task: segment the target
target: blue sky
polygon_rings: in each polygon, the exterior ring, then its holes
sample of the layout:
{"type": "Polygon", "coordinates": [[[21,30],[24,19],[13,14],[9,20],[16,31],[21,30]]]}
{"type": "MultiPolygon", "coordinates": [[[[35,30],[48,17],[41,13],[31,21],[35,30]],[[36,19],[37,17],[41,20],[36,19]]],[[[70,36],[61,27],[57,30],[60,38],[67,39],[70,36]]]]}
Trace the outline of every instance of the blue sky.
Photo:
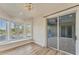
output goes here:
{"type": "Polygon", "coordinates": [[[2,30],[6,29],[6,21],[4,20],[0,20],[0,29],[4,29],[2,30]]]}

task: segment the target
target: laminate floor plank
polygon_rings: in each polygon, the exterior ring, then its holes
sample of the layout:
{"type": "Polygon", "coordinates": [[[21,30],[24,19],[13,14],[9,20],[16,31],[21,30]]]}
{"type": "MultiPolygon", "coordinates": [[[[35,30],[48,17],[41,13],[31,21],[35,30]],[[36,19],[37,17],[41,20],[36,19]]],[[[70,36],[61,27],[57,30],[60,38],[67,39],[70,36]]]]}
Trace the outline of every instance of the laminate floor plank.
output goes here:
{"type": "Polygon", "coordinates": [[[10,49],[6,51],[0,52],[0,55],[65,55],[65,53],[58,51],[54,49],[46,48],[44,48],[34,43],[29,43],[27,44],[26,44],[22,46],[11,49],[10,49]]]}

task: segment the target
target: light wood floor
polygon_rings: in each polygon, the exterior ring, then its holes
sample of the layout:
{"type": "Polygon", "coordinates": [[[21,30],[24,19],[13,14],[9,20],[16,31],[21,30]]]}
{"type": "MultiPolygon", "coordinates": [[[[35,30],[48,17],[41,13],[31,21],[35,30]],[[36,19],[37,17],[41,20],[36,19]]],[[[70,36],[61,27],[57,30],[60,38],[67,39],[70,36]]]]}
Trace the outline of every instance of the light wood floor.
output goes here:
{"type": "Polygon", "coordinates": [[[65,53],[58,51],[53,49],[40,47],[40,46],[34,43],[29,43],[27,44],[22,46],[12,49],[2,52],[0,52],[0,55],[65,55],[65,53]]]}

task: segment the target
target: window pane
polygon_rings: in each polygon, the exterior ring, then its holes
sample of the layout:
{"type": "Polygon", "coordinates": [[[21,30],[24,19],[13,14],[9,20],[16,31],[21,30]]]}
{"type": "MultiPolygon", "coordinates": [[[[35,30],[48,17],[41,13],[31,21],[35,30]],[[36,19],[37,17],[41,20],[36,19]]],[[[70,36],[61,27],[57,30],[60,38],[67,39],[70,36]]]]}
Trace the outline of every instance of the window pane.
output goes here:
{"type": "Polygon", "coordinates": [[[10,38],[11,40],[15,40],[16,38],[16,23],[12,22],[10,24],[10,38]]]}
{"type": "Polygon", "coordinates": [[[10,36],[11,40],[16,40],[23,39],[24,28],[22,24],[17,24],[14,22],[13,21],[10,25],[10,36]]]}
{"type": "Polygon", "coordinates": [[[17,33],[17,39],[23,39],[24,30],[24,26],[22,24],[18,24],[16,27],[16,32],[17,30],[16,35],[17,33]]]}
{"type": "Polygon", "coordinates": [[[26,39],[32,39],[32,25],[28,24],[26,25],[25,26],[25,35],[26,39]]]}
{"type": "Polygon", "coordinates": [[[0,19],[0,41],[5,41],[7,38],[7,22],[4,20],[0,19]]]}

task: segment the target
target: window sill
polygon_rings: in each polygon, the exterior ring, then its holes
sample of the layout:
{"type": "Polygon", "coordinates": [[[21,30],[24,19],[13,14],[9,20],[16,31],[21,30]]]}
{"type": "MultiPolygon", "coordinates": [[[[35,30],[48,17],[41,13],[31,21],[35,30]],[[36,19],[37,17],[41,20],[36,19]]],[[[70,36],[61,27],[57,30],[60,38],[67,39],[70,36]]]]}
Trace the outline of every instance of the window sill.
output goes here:
{"type": "Polygon", "coordinates": [[[23,40],[19,40],[6,42],[5,43],[3,42],[0,43],[0,52],[3,51],[7,50],[18,47],[19,46],[20,46],[33,42],[33,40],[31,39],[27,40],[25,39],[21,39],[23,40]]]}
{"type": "Polygon", "coordinates": [[[24,41],[32,41],[32,39],[22,39],[18,40],[10,41],[12,40],[7,41],[9,40],[5,41],[0,42],[0,45],[4,45],[14,43],[24,41]]]}

